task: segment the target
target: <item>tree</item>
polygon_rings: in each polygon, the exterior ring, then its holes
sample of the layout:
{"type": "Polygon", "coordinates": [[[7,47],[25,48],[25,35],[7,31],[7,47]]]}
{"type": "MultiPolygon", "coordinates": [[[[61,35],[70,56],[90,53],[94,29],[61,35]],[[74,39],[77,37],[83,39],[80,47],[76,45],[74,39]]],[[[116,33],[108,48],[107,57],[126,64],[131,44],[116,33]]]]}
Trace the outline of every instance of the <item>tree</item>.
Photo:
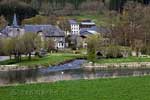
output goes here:
{"type": "Polygon", "coordinates": [[[10,60],[11,59],[11,55],[15,55],[15,58],[17,62],[20,62],[21,60],[21,55],[24,51],[24,47],[23,43],[21,39],[21,37],[17,36],[16,37],[10,38],[6,38],[3,43],[4,43],[4,49],[3,49],[5,53],[5,54],[10,56],[10,60]]]}
{"type": "Polygon", "coordinates": [[[87,48],[88,54],[88,59],[93,62],[95,62],[96,58],[96,53],[101,44],[101,39],[102,39],[100,35],[90,35],[87,39],[87,44],[88,44],[87,48]]]}
{"type": "Polygon", "coordinates": [[[41,6],[41,0],[31,0],[31,5],[34,9],[39,10],[41,6]]]}
{"type": "Polygon", "coordinates": [[[106,7],[105,7],[103,2],[100,0],[98,1],[89,1],[83,2],[80,6],[80,10],[84,12],[91,13],[104,13],[106,9],[106,7]]]}
{"type": "Polygon", "coordinates": [[[124,8],[123,13],[120,17],[119,23],[115,24],[115,26],[112,31],[115,42],[116,43],[122,46],[129,46],[133,49],[132,50],[136,51],[138,57],[138,52],[142,51],[142,53],[147,54],[149,54],[150,48],[150,31],[149,26],[150,28],[150,10],[149,6],[147,6],[140,4],[136,2],[131,1],[127,3],[124,8]]]}
{"type": "Polygon", "coordinates": [[[63,17],[59,17],[58,22],[59,23],[57,23],[60,28],[66,32],[71,30],[70,27],[70,25],[67,18],[63,17]]]}
{"type": "Polygon", "coordinates": [[[22,38],[23,43],[24,47],[25,54],[29,54],[28,55],[29,60],[31,60],[31,54],[32,52],[37,50],[38,52],[41,47],[41,43],[42,45],[41,40],[41,36],[40,38],[37,34],[33,33],[27,33],[23,35],[22,38]]]}
{"type": "Polygon", "coordinates": [[[47,16],[51,15],[52,13],[53,15],[53,9],[50,3],[51,2],[42,2],[40,10],[42,13],[43,14],[47,16]]]}
{"type": "Polygon", "coordinates": [[[48,50],[50,52],[54,50],[55,50],[55,43],[53,39],[46,39],[44,42],[44,48],[48,50]]]}
{"type": "Polygon", "coordinates": [[[66,3],[63,9],[64,15],[73,15],[73,13],[75,10],[74,4],[73,6],[71,3],[66,3]]]}
{"type": "Polygon", "coordinates": [[[3,27],[7,26],[8,22],[5,20],[4,16],[0,16],[0,29],[5,28],[3,27]]]}
{"type": "Polygon", "coordinates": [[[4,47],[3,45],[3,53],[4,51],[5,55],[9,55],[10,57],[11,60],[11,56],[13,52],[14,48],[13,49],[14,45],[14,41],[11,40],[13,39],[8,38],[4,40],[3,43],[4,47]]]}
{"type": "Polygon", "coordinates": [[[1,47],[0,51],[0,55],[4,54],[4,49],[3,51],[4,47],[4,42],[3,44],[4,40],[0,38],[0,47],[1,47]]]}
{"type": "Polygon", "coordinates": [[[22,19],[29,18],[35,16],[37,13],[38,15],[38,12],[30,6],[30,5],[23,2],[19,0],[7,0],[9,1],[5,0],[1,2],[0,5],[0,15],[3,15],[9,23],[10,24],[12,23],[12,19],[15,12],[18,16],[19,15],[18,17],[17,15],[17,18],[20,25],[22,19]]]}
{"type": "Polygon", "coordinates": [[[144,12],[144,16],[142,20],[142,25],[143,23],[142,27],[144,31],[144,40],[143,38],[144,42],[143,40],[144,44],[143,42],[144,45],[142,51],[145,51],[142,53],[146,54],[150,54],[150,27],[149,29],[150,25],[150,7],[148,6],[144,7],[144,9],[142,11],[144,12]]]}

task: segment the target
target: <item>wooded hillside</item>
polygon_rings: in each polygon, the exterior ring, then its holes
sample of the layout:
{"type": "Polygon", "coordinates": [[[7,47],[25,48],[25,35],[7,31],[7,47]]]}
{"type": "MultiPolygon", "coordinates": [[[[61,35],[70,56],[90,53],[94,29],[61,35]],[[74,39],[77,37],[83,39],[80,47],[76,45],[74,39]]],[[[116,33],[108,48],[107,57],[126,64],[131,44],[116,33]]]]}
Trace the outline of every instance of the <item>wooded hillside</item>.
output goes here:
{"type": "Polygon", "coordinates": [[[46,16],[53,15],[63,16],[74,15],[78,15],[83,12],[83,13],[87,11],[92,12],[101,13],[103,9],[114,10],[118,11],[122,11],[122,9],[124,5],[127,1],[135,1],[140,2],[144,4],[149,4],[149,0],[0,0],[0,15],[3,15],[10,24],[12,21],[12,17],[14,13],[20,14],[19,15],[19,19],[18,17],[20,24],[23,19],[32,17],[38,14],[46,16]]]}

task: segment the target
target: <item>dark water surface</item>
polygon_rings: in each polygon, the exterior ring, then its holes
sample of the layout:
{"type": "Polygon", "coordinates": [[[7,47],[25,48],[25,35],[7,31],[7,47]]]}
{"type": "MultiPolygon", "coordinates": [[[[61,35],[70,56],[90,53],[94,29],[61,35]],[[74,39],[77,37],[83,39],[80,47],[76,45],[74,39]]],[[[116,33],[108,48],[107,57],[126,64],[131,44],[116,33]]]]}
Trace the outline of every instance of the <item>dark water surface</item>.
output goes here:
{"type": "Polygon", "coordinates": [[[104,70],[96,68],[97,69],[86,69],[82,67],[82,63],[83,64],[87,61],[85,60],[75,60],[71,62],[61,65],[55,66],[51,66],[47,68],[33,69],[26,70],[12,71],[0,71],[0,85],[14,84],[19,83],[23,83],[40,82],[52,82],[62,80],[68,80],[85,79],[93,79],[97,78],[114,77],[131,76],[137,76],[150,75],[150,69],[118,69],[104,70]]]}

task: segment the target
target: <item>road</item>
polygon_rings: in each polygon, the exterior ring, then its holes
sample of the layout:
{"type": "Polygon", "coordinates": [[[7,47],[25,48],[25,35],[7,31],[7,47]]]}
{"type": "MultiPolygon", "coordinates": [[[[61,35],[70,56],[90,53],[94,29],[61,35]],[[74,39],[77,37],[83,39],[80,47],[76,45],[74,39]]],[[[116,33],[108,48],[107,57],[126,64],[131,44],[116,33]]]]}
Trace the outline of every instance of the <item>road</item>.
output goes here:
{"type": "Polygon", "coordinates": [[[9,56],[0,56],[0,61],[8,60],[9,58],[9,56]]]}

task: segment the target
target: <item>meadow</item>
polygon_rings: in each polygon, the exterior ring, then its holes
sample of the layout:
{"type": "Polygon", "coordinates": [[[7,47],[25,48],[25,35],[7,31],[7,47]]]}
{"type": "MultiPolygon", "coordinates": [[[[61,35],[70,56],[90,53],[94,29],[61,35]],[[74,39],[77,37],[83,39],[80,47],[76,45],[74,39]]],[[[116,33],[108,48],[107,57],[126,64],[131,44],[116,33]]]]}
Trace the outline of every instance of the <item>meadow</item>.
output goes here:
{"type": "Polygon", "coordinates": [[[46,83],[22,85],[14,86],[0,87],[0,100],[150,100],[150,94],[149,96],[150,90],[150,78],[149,76],[146,76],[142,77],[134,77],[110,79],[104,79],[86,80],[82,80],[66,81],[62,81],[54,83],[46,83]]]}

